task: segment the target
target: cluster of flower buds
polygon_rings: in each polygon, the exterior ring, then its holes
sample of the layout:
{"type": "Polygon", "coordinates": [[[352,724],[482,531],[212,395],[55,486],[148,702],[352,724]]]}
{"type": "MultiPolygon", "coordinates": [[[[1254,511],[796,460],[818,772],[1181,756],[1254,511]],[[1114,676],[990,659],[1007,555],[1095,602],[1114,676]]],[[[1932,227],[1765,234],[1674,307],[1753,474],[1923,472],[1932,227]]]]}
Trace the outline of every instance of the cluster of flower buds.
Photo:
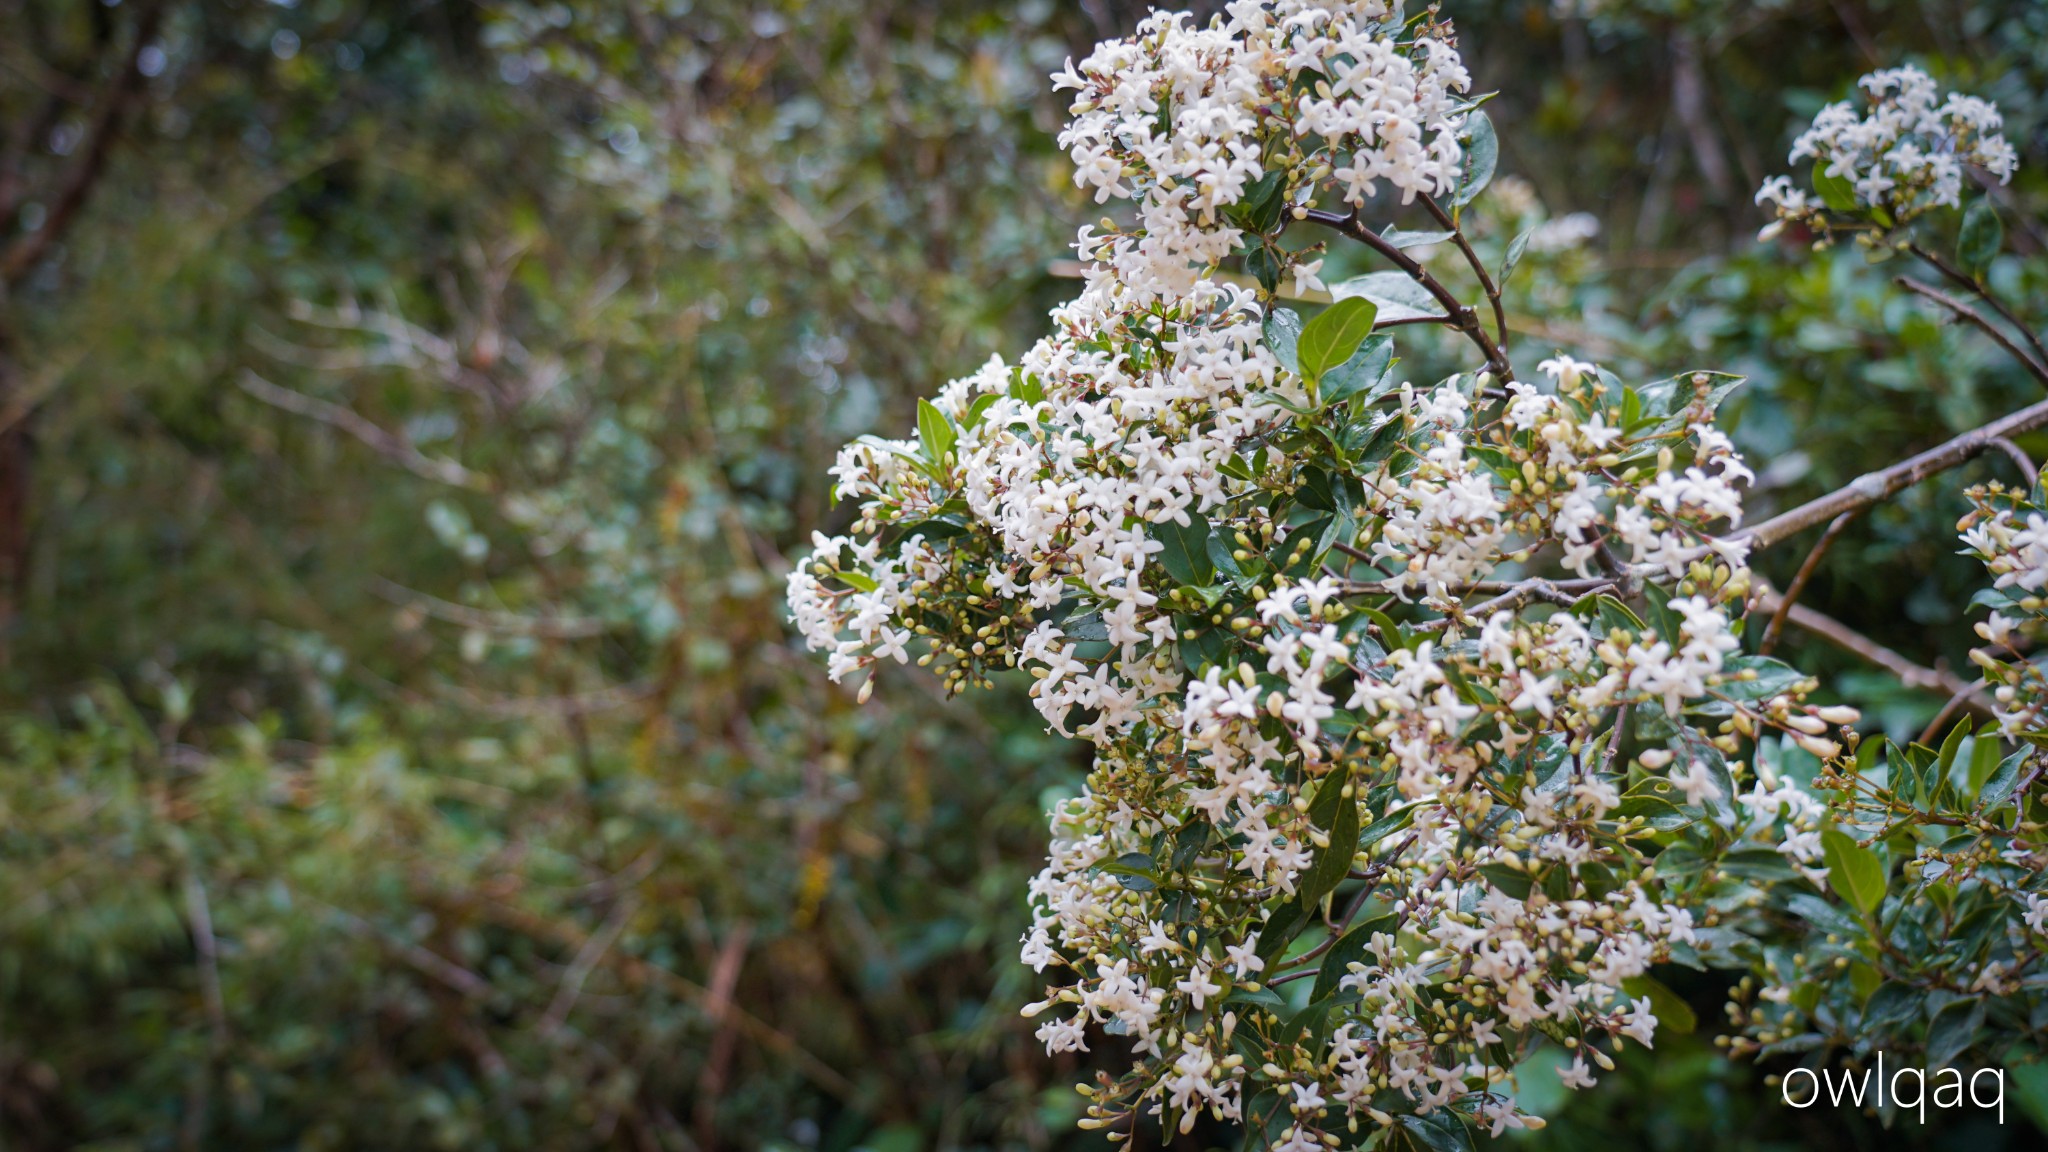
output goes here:
{"type": "MultiPolygon", "coordinates": [[[[1302,0],[1235,0],[1215,23],[1197,27],[1185,13],[1156,13],[1129,39],[1104,42],[1088,58],[1054,76],[1055,88],[1075,91],[1070,123],[1059,139],[1076,164],[1076,182],[1102,200],[1131,199],[1138,205],[1137,226],[1084,243],[1084,254],[1113,269],[1126,290],[1142,298],[1185,293],[1204,269],[1236,250],[1246,230],[1269,233],[1284,216],[1307,212],[1321,195],[1359,206],[1384,182],[1404,199],[1450,193],[1462,175],[1460,133],[1472,104],[1463,97],[1471,81],[1446,27],[1426,20],[1410,26],[1387,0],[1311,3],[1302,0]]],[[[1319,286],[1316,260],[1294,263],[1297,287],[1319,286]]]]}
{"type": "Polygon", "coordinates": [[[1976,603],[1992,608],[1988,618],[1975,627],[1986,646],[1972,651],[1971,658],[1983,671],[1998,707],[1997,717],[2006,735],[2017,737],[2048,732],[2048,674],[2026,654],[2048,629],[2048,509],[2036,491],[2014,490],[1995,482],[1969,491],[1973,509],[1958,526],[1967,549],[1982,560],[1993,577],[1993,589],[1978,595],[1976,603]]]}
{"type": "Polygon", "coordinates": [[[1976,168],[2002,184],[2010,181],[2018,155],[2001,133],[2003,119],[1995,104],[1955,92],[1943,98],[1933,78],[1911,66],[1873,72],[1858,83],[1868,98],[1868,108],[1860,113],[1848,100],[1824,107],[1807,130],[1798,137],[1788,159],[1793,163],[1809,158],[1814,164],[1814,191],[1808,194],[1785,175],[1768,179],[1756,195],[1757,204],[1773,204],[1779,219],[1764,231],[1768,238],[1790,221],[1814,227],[1825,241],[1833,224],[1830,217],[1868,217],[1884,230],[1901,225],[1934,208],[1959,206],[1966,168],[1976,168]]]}
{"type": "Polygon", "coordinates": [[[1812,682],[1773,662],[1738,655],[1737,622],[1752,586],[1739,525],[1748,470],[1711,419],[1736,379],[1702,371],[1632,387],[1597,366],[1559,355],[1529,382],[1466,372],[1430,387],[1406,381],[1370,310],[1344,301],[1307,322],[1209,274],[1237,240],[1223,207],[1261,180],[1292,195],[1337,176],[1331,151],[1409,191],[1444,187],[1464,73],[1442,29],[1405,33],[1374,4],[1323,7],[1240,1],[1204,30],[1164,16],[1059,78],[1082,91],[1070,137],[1087,180],[1140,203],[1143,231],[1079,243],[1094,265],[1080,299],[1052,313],[1054,330],[1013,366],[996,360],[920,405],[916,437],[849,444],[835,467],[840,495],[861,501],[853,534],[826,540],[789,579],[797,625],[841,679],[889,659],[933,666],[953,691],[1020,667],[1048,724],[1095,747],[1085,791],[1053,812],[1051,858],[1029,889],[1034,918],[1022,958],[1058,981],[1030,1008],[1049,1051],[1085,1050],[1100,1033],[1121,1037],[1134,1056],[1128,1073],[1087,1086],[1089,1126],[1119,1128],[1139,1113],[1188,1130],[1202,1113],[1254,1127],[1291,1152],[1337,1145],[1363,1124],[1535,1126],[1510,1093],[1515,1067],[1546,1042],[1568,1085],[1587,1086],[1627,1043],[1652,1044],[1666,993],[1647,973],[1654,961],[1699,958],[1695,916],[1724,884],[1706,854],[1757,851],[1818,876],[1817,806],[1763,769],[1746,795],[1743,749],[1782,739],[1830,757],[1845,714],[1804,704],[1812,682]],[[1415,132],[1346,103],[1399,97],[1415,132]]]}

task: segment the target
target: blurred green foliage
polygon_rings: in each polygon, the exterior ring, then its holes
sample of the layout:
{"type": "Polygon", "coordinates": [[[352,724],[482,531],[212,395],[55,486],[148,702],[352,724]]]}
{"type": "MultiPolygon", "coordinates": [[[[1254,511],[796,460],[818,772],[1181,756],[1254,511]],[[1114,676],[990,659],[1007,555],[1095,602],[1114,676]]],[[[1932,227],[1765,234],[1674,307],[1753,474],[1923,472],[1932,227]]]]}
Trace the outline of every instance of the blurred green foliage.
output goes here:
{"type": "MultiPolygon", "coordinates": [[[[974,713],[939,708],[928,680],[897,674],[860,710],[787,641],[779,598],[784,560],[834,519],[822,463],[851,434],[905,424],[916,396],[1031,337],[1068,287],[1049,271],[1093,206],[1071,194],[1047,72],[1142,15],[1134,2],[445,4],[440,2],[0,1],[0,256],[30,250],[0,298],[0,554],[10,571],[0,791],[0,1139],[22,1148],[1081,1147],[1074,1065],[1045,1058],[1013,1011],[1037,992],[1013,957],[1048,794],[1078,788],[1074,748],[1044,735],[1014,688],[974,713]],[[62,212],[126,68],[137,78],[74,216],[62,212]]],[[[1887,268],[1756,244],[1749,190],[1780,163],[1793,126],[1871,65],[1911,61],[2002,104],[2025,159],[2011,218],[2039,221],[2048,10],[2030,2],[1473,0],[1452,8],[1508,144],[1503,161],[1552,211],[1592,211],[1603,231],[1571,268],[1523,279],[1517,336],[1659,375],[1700,364],[1750,373],[1740,430],[1775,503],[1786,507],[2030,398],[1983,342],[1885,290],[1887,268]]],[[[1867,1147],[1958,1138],[1783,1111],[1758,1071],[1677,1041],[1562,1110],[1542,1147],[1867,1147]]],[[[1875,511],[1832,550],[1806,600],[1920,660],[1960,660],[1976,565],[1951,553],[1961,486],[2000,473],[1992,458],[1875,511]]],[[[1787,642],[1893,733],[1912,735],[1940,707],[1794,635],[1787,642]]],[[[2041,236],[2026,226],[1992,274],[2013,300],[2042,296],[2041,236]]],[[[1684,988],[1711,1021],[1724,988],[1684,988]]]]}

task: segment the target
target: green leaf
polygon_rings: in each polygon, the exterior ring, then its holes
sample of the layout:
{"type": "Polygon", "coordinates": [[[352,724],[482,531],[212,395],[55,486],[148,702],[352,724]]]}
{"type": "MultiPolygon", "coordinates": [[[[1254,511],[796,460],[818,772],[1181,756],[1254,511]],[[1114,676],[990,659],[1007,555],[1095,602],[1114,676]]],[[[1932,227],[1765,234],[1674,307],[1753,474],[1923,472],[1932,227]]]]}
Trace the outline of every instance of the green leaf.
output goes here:
{"type": "Polygon", "coordinates": [[[871,577],[863,573],[855,571],[841,571],[833,573],[836,577],[848,585],[864,593],[872,593],[879,587],[878,583],[871,577]]]}
{"type": "Polygon", "coordinates": [[[1215,573],[1209,554],[1210,527],[1202,513],[1189,510],[1187,527],[1171,521],[1150,524],[1147,529],[1151,537],[1164,546],[1157,558],[1169,575],[1183,585],[1203,586],[1210,583],[1215,573]]]}
{"type": "Polygon", "coordinates": [[[1393,931],[1399,919],[1390,911],[1369,919],[1355,926],[1324,955],[1310,998],[1311,1003],[1322,1001],[1336,993],[1338,982],[1348,974],[1348,964],[1363,959],[1374,933],[1393,931]]]}
{"type": "Polygon", "coordinates": [[[1526,900],[1534,887],[1534,880],[1529,874],[1504,864],[1494,863],[1480,866],[1479,871],[1499,890],[1518,900],[1526,900]]]}
{"type": "Polygon", "coordinates": [[[1636,391],[1641,407],[1641,419],[1654,422],[1645,430],[1629,429],[1630,435],[1659,435],[1680,431],[1694,424],[1711,422],[1718,407],[1732,391],[1746,381],[1744,377],[1718,372],[1694,371],[1646,384],[1636,391]]]}
{"type": "Polygon", "coordinates": [[[1829,173],[1825,162],[1816,162],[1813,171],[1813,183],[1824,204],[1830,209],[1838,213],[1849,214],[1856,212],[1858,207],[1853,185],[1847,178],[1829,173]]]}
{"type": "Polygon", "coordinates": [[[1248,251],[1245,257],[1245,270],[1255,278],[1263,290],[1270,295],[1275,291],[1284,269],[1284,257],[1269,244],[1261,243],[1248,251]]]}
{"type": "Polygon", "coordinates": [[[1496,287],[1504,287],[1507,283],[1524,255],[1529,240],[1535,230],[1534,228],[1524,231],[1512,239],[1508,247],[1501,267],[1496,278],[1496,287]]]}
{"type": "Polygon", "coordinates": [[[1981,998],[1973,997],[1949,1002],[1937,1013],[1929,1025],[1927,1045],[1927,1068],[1937,1068],[1950,1066],[1955,1058],[1970,1046],[1984,1020],[1985,1004],[1981,998]]]}
{"type": "Polygon", "coordinates": [[[1648,1000],[1659,1022],[1658,1032],[1683,1035],[1692,1033],[1697,1026],[1696,1013],[1686,1001],[1661,982],[1647,974],[1623,980],[1623,988],[1631,997],[1648,1000]]]}
{"type": "Polygon", "coordinates": [[[1381,232],[1381,238],[1394,248],[1401,249],[1437,244],[1450,239],[1456,234],[1451,231],[1406,231],[1390,226],[1381,232]]]}
{"type": "Polygon", "coordinates": [[[1962,266],[1979,279],[2003,246],[2003,225],[1988,198],[1979,197],[1965,211],[1957,242],[1957,257],[1962,266]]]}
{"type": "Polygon", "coordinates": [[[1287,1010],[1287,1002],[1277,993],[1268,988],[1261,988],[1256,993],[1240,987],[1234,987],[1221,1003],[1228,1004],[1249,1004],[1278,1012],[1287,1010]]]}
{"type": "Polygon", "coordinates": [[[1810,927],[1850,940],[1860,939],[1867,934],[1866,929],[1848,916],[1837,906],[1819,896],[1803,892],[1795,892],[1786,898],[1785,904],[1788,911],[1806,922],[1810,927]]]}
{"type": "Polygon", "coordinates": [[[1390,810],[1362,829],[1358,838],[1358,849],[1364,849],[1411,826],[1420,808],[1421,804],[1413,804],[1390,810]]]}
{"type": "Polygon", "coordinates": [[[2031,747],[2022,747],[2020,750],[2005,758],[1985,782],[1980,790],[1978,803],[1980,810],[1987,813],[1995,811],[2010,801],[2017,787],[2021,770],[2034,751],[2031,747]]]}
{"type": "Polygon", "coordinates": [[[1463,140],[1464,154],[1461,176],[1453,197],[1453,204],[1459,206],[1469,203],[1485,188],[1492,178],[1498,161],[1498,139],[1489,117],[1482,111],[1475,111],[1468,117],[1463,140]]]}
{"type": "Polygon", "coordinates": [[[1142,892],[1155,890],[1158,886],[1154,873],[1155,861],[1151,855],[1140,852],[1132,852],[1122,855],[1113,862],[1105,862],[1094,865],[1097,870],[1117,876],[1120,883],[1129,890],[1142,892]]]}
{"type": "MultiPolygon", "coordinates": [[[[1304,905],[1312,907],[1341,883],[1348,873],[1360,833],[1359,810],[1356,803],[1341,796],[1341,779],[1337,779],[1334,821],[1328,828],[1328,846],[1318,851],[1310,867],[1300,880],[1299,893],[1304,905]]],[[[1326,778],[1324,787],[1328,788],[1333,778],[1326,778]]],[[[1312,805],[1310,815],[1313,820],[1317,813],[1312,805]]]]}
{"type": "Polygon", "coordinates": [[[1285,953],[1288,947],[1307,924],[1315,909],[1298,894],[1271,913],[1260,929],[1260,939],[1256,954],[1271,968],[1285,953]]]}
{"type": "Polygon", "coordinates": [[[919,438],[925,452],[933,463],[941,463],[956,441],[958,433],[949,419],[928,400],[920,399],[917,405],[917,424],[919,438]]]}
{"type": "Polygon", "coordinates": [[[1848,903],[1866,915],[1871,913],[1883,902],[1887,885],[1884,867],[1875,853],[1857,843],[1853,838],[1837,829],[1825,829],[1821,836],[1829,886],[1848,903]]]}
{"type": "Polygon", "coordinates": [[[1895,981],[1886,981],[1875,990],[1863,1007],[1863,1027],[1872,1030],[1894,1027],[1907,1023],[1920,1015],[1925,999],[1925,992],[1906,984],[1895,981]]]}
{"type": "Polygon", "coordinates": [[[1377,309],[1377,323],[1384,324],[1427,318],[1444,318],[1443,309],[1430,293],[1406,274],[1398,271],[1382,271],[1340,282],[1331,288],[1331,295],[1338,299],[1357,297],[1371,302],[1377,309]]]}
{"type": "Polygon", "coordinates": [[[1328,831],[1334,826],[1343,800],[1342,791],[1348,780],[1348,767],[1340,764],[1319,782],[1316,794],[1307,812],[1312,823],[1318,828],[1328,831]]]}
{"type": "Polygon", "coordinates": [[[1439,1109],[1426,1116],[1406,1114],[1399,1116],[1400,1125],[1417,1143],[1433,1152],[1474,1152],[1474,1145],[1470,1132],[1457,1114],[1447,1109],[1439,1109]]]}
{"type": "Polygon", "coordinates": [[[1348,360],[1371,335],[1378,308],[1368,300],[1353,297],[1338,300],[1306,323],[1298,339],[1297,354],[1301,375],[1312,383],[1319,382],[1324,373],[1348,360]]]}
{"type": "Polygon", "coordinates": [[[1265,345],[1287,371],[1300,375],[1300,368],[1297,355],[1297,346],[1302,330],[1302,323],[1299,314],[1289,309],[1277,307],[1271,310],[1264,323],[1263,336],[1265,345]]]}
{"type": "Polygon", "coordinates": [[[1389,374],[1394,361],[1392,338],[1384,334],[1369,336],[1344,362],[1326,370],[1320,379],[1319,394],[1326,405],[1335,405],[1362,393],[1372,399],[1390,385],[1389,374]]]}
{"type": "Polygon", "coordinates": [[[1228,213],[1245,228],[1257,233],[1270,234],[1278,224],[1285,207],[1285,199],[1280,195],[1285,169],[1276,169],[1265,173],[1246,188],[1238,203],[1228,213]]]}

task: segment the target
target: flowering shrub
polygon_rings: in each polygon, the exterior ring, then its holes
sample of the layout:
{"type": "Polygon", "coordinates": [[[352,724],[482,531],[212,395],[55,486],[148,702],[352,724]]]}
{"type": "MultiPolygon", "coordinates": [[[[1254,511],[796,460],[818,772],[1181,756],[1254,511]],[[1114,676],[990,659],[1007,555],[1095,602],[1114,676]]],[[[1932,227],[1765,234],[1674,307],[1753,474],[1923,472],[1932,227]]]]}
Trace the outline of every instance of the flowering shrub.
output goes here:
{"type": "MultiPolygon", "coordinates": [[[[1634,382],[1562,353],[1518,374],[1500,301],[1531,233],[1490,270],[1468,242],[1464,209],[1490,185],[1497,147],[1446,22],[1404,19],[1386,4],[1239,0],[1206,27],[1163,13],[1054,78],[1076,95],[1064,143],[1097,201],[1132,200],[1128,222],[1081,230],[1086,288],[1017,364],[995,360],[919,405],[915,438],[856,440],[833,466],[839,493],[861,508],[850,536],[823,538],[788,583],[794,620],[837,679],[916,659],[955,692],[1017,667],[1050,728],[1094,745],[1086,791],[1053,811],[1051,859],[1033,884],[1023,960],[1054,979],[1031,1014],[1049,1051],[1086,1050],[1107,1034],[1130,1048],[1130,1071],[1083,1087],[1091,1128],[1153,1115],[1185,1132],[1207,1111],[1291,1152],[1341,1144],[1367,1125],[1431,1146],[1543,1123],[1516,1106],[1512,1073],[1540,1045],[1555,1045],[1564,1084],[1584,1088],[1626,1048],[1692,1025],[1690,1010],[1648,971],[1662,961],[1750,969],[1735,1047],[1818,1050],[1902,969],[1872,915],[1888,881],[1878,841],[1928,826],[1871,815],[1868,789],[1895,813],[1908,765],[1999,745],[1962,727],[1939,754],[1857,737],[1855,709],[1809,702],[1816,682],[1774,659],[1743,653],[1746,614],[1791,606],[1749,571],[1749,554],[1912,482],[1910,470],[1749,526],[1742,502],[1752,474],[1713,418],[1739,379],[1702,369],[1634,382]],[[1431,385],[1407,378],[1391,328],[1441,324],[1472,345],[1468,368],[1431,385]],[[1307,227],[1362,245],[1391,269],[1325,286],[1320,246],[1281,242],[1307,227]],[[1485,301],[1467,301],[1412,250],[1463,260],[1485,301]],[[1374,229],[1364,213],[1419,208],[1434,227],[1374,229]],[[1333,298],[1305,322],[1278,293],[1333,298]],[[1223,263],[1241,266],[1257,290],[1218,276],[1223,263]],[[1834,933],[1813,946],[1795,923],[1834,933]]],[[[1793,153],[1825,157],[1860,198],[1829,209],[1860,228],[1894,230],[1938,204],[1955,205],[1962,163],[2010,173],[1994,110],[1958,96],[1936,111],[1926,78],[1900,71],[1873,78],[1874,128],[1831,107],[1793,153]]],[[[1980,841],[1939,858],[1956,889],[1904,906],[2026,911],[1996,808],[2022,792],[2023,750],[1981,783],[1980,841]]],[[[2007,942],[1997,961],[1959,954],[1938,979],[1994,994],[2014,991],[2037,957],[2007,942]]],[[[2007,518],[1979,525],[1979,549],[2041,547],[2007,518]]],[[[2014,671],[2007,734],[2024,734],[2031,672],[2014,671]]],[[[1763,193],[1803,223],[1818,211],[1779,181],[1763,193]]],[[[2042,564],[2001,550],[1992,561],[2039,583],[2042,564]]]]}

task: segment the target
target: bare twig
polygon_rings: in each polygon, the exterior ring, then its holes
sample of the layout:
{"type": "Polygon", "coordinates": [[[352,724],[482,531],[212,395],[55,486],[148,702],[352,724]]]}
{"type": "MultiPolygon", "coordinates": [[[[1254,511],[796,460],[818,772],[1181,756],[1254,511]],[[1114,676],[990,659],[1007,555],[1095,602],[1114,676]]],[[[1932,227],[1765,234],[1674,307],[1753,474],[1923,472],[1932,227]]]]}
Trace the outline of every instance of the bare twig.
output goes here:
{"type": "Polygon", "coordinates": [[[372,586],[379,596],[402,606],[417,607],[432,617],[467,628],[503,634],[559,639],[587,638],[602,635],[607,627],[603,620],[592,617],[534,617],[505,612],[488,611],[446,601],[379,577],[372,580],[372,586]]]}
{"type": "Polygon", "coordinates": [[[481,1000],[491,999],[493,992],[491,985],[482,977],[426,948],[396,939],[363,918],[340,908],[329,906],[334,919],[353,935],[371,941],[424,974],[429,976],[466,997],[481,1000]]]}
{"type": "Polygon", "coordinates": [[[2004,437],[1998,437],[1993,439],[1993,444],[2002,451],[2021,469],[2027,485],[2031,487],[2038,479],[2039,473],[2031,458],[2014,442],[2004,437]]]}
{"type": "Polygon", "coordinates": [[[737,1034],[730,1014],[739,975],[752,934],[752,923],[742,920],[733,929],[720,949],[713,967],[704,1014],[713,1031],[713,1038],[698,1082],[697,1141],[705,1147],[716,1147],[716,1106],[723,1092],[737,1034]]]}
{"type": "Polygon", "coordinates": [[[164,13],[164,4],[158,0],[143,7],[124,60],[118,67],[83,142],[79,156],[62,181],[41,227],[20,237],[0,255],[0,284],[17,284],[63,236],[78,212],[82,209],[99,180],[127,112],[141,84],[139,55],[154,39],[164,13]]]}
{"type": "Polygon", "coordinates": [[[1760,654],[1768,655],[1776,646],[1789,610],[1801,595],[1821,560],[1834,541],[1861,510],[1851,510],[1840,515],[1831,523],[1810,552],[1780,598],[1779,606],[1770,619],[1759,646],[1760,654]]]}
{"type": "Polygon", "coordinates": [[[637,899],[629,893],[617,902],[598,930],[585,938],[563,976],[556,993],[537,1026],[537,1032],[543,1037],[551,1037],[563,1027],[590,974],[616,941],[637,905],[637,899]]]}
{"type": "Polygon", "coordinates": [[[2009,354],[2039,382],[2048,387],[2048,367],[2037,361],[1985,317],[1967,304],[1931,286],[1905,276],[1894,277],[1894,283],[1908,291],[1931,300],[1947,309],[1961,319],[1980,329],[2009,354]]]}
{"type": "Polygon", "coordinates": [[[1997,446],[1996,441],[2048,425],[2048,401],[2041,401],[1966,433],[1890,467],[1864,475],[1843,488],[1789,510],[1734,535],[1735,539],[1749,539],[1752,549],[1768,547],[1817,524],[1827,522],[1844,513],[1873,505],[1927,478],[1957,466],[1997,446]]]}
{"type": "Polygon", "coordinates": [[[1922,744],[1929,744],[1959,709],[1963,708],[1974,697],[1981,697],[1983,691],[1988,685],[1982,679],[1975,684],[1969,685],[1951,695],[1942,708],[1922,731],[1917,740],[1922,744]]]}
{"type": "Polygon", "coordinates": [[[1766,589],[1757,598],[1758,607],[1774,612],[1783,607],[1789,622],[1890,672],[1908,687],[1961,695],[1974,706],[1988,714],[1991,706],[1981,693],[1981,686],[1972,686],[1951,672],[1920,665],[1825,615],[1797,604],[1785,604],[1776,593],[1766,589]]]}
{"type": "MultiPolygon", "coordinates": [[[[813,1082],[846,1103],[860,1099],[856,1085],[787,1035],[734,1003],[726,1011],[753,1040],[781,1056],[813,1082]]],[[[421,899],[459,913],[478,914],[503,927],[581,950],[588,937],[572,924],[561,923],[498,901],[433,892],[423,893],[421,899]]],[[[708,988],[678,974],[626,952],[613,950],[605,952],[599,962],[612,969],[629,985],[656,985],[692,1003],[701,1004],[708,996],[708,988]]]]}
{"type": "Polygon", "coordinates": [[[1598,582],[1598,587],[1588,589],[1576,595],[1567,591],[1556,582],[1541,578],[1534,578],[1520,582],[1497,597],[1469,606],[1457,605],[1453,614],[1418,626],[1421,631],[1438,631],[1461,619],[1486,616],[1499,611],[1511,611],[1534,601],[1541,601],[1564,607],[1574,606],[1583,596],[1592,594],[1601,587],[1613,586],[1612,580],[1598,582]]]}
{"type": "Polygon", "coordinates": [[[2024,322],[1997,296],[1982,283],[1938,254],[1913,243],[1908,246],[1910,251],[1952,283],[1973,293],[1989,305],[2024,337],[2033,351],[2035,362],[2048,366],[2048,349],[2029,326],[2024,322]]]}
{"type": "Polygon", "coordinates": [[[226,1016],[218,963],[218,949],[210,912],[210,904],[202,882],[196,870],[188,870],[185,879],[184,894],[198,965],[202,997],[209,1022],[212,1046],[216,1054],[226,1048],[228,1041],[226,1016]]]}
{"type": "MultiPolygon", "coordinates": [[[[1483,595],[1492,596],[1521,593],[1537,594],[1538,590],[1530,586],[1539,585],[1557,593],[1576,595],[1603,590],[1616,585],[1619,581],[1611,576],[1554,580],[1538,578],[1516,581],[1476,581],[1452,586],[1449,590],[1454,595],[1483,595]]],[[[1383,581],[1349,583],[1341,591],[1348,595],[1394,595],[1396,590],[1383,581]]],[[[1544,591],[1543,598],[1550,598],[1549,591],[1544,591]]]]}
{"type": "Polygon", "coordinates": [[[385,429],[350,409],[279,386],[264,379],[252,371],[245,370],[240,380],[242,389],[258,400],[277,408],[317,420],[349,434],[376,452],[424,478],[455,487],[476,491],[491,491],[492,485],[488,478],[453,461],[423,454],[405,437],[385,429]]]}
{"type": "Polygon", "coordinates": [[[1455,242],[1477,278],[1494,314],[1497,341],[1504,357],[1508,340],[1508,330],[1502,300],[1501,288],[1493,279],[1476,253],[1456,220],[1438,204],[1434,197],[1424,195],[1422,199],[1427,209],[1442,227],[1451,230],[1455,242]]]}

